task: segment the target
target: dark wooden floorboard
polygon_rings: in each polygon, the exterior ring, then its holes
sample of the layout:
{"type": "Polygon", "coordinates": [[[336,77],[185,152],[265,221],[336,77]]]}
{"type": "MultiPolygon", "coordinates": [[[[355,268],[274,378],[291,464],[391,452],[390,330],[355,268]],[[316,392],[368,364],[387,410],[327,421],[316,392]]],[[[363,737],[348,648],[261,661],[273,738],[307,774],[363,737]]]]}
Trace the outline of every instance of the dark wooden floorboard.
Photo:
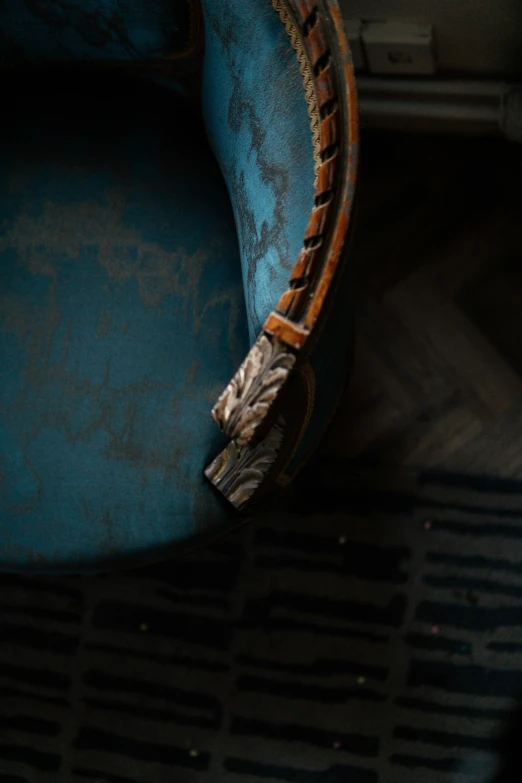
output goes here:
{"type": "Polygon", "coordinates": [[[386,465],[419,469],[438,468],[522,477],[522,148],[501,140],[374,134],[363,134],[359,213],[351,252],[356,271],[356,350],[352,378],[325,446],[328,455],[371,460],[386,465]]]}

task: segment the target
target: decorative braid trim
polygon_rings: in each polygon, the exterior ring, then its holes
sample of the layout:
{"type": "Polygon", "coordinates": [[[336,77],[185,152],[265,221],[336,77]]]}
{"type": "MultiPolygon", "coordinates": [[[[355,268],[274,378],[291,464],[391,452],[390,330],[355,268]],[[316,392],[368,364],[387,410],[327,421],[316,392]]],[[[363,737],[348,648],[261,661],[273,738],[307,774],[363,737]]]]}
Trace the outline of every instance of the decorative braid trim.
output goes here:
{"type": "Polygon", "coordinates": [[[287,7],[285,0],[272,0],[272,5],[279,15],[281,20],[285,27],[293,47],[296,52],[300,70],[302,76],[312,135],[315,179],[314,186],[317,187],[317,179],[321,162],[321,140],[320,136],[321,120],[315,89],[312,71],[302,40],[299,28],[287,7]]]}

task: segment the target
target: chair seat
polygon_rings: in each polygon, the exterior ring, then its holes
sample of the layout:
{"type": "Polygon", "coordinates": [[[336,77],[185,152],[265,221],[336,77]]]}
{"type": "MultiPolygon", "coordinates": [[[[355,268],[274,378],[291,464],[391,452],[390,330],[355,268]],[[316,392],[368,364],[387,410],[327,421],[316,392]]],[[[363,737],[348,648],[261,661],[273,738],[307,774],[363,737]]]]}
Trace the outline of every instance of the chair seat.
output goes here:
{"type": "Polygon", "coordinates": [[[118,76],[76,74],[34,77],[12,82],[6,99],[10,118],[0,133],[0,570],[98,570],[165,557],[197,535],[220,531],[232,522],[229,511],[203,478],[203,468],[226,442],[209,417],[211,405],[248,350],[247,322],[236,229],[225,186],[204,137],[201,118],[184,100],[167,89],[118,76]]]}

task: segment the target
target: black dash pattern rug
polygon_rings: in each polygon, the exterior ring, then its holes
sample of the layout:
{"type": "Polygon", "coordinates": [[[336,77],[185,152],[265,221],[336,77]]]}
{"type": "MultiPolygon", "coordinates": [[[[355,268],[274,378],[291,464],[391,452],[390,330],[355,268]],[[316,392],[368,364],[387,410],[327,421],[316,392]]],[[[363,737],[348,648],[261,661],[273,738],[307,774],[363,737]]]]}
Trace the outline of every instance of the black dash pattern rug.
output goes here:
{"type": "Polygon", "coordinates": [[[509,783],[522,780],[519,752],[522,742],[522,484],[431,474],[399,487],[382,485],[334,496],[327,513],[293,513],[264,519],[207,550],[177,562],[113,576],[83,578],[0,576],[0,783],[401,783],[509,783]]]}

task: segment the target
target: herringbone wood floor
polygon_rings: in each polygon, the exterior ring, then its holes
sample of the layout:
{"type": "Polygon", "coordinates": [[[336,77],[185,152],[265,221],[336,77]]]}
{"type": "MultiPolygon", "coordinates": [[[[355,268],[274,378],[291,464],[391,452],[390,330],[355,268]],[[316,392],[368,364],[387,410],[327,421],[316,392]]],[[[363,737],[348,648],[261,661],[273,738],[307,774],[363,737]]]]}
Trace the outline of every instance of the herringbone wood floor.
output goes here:
{"type": "Polygon", "coordinates": [[[363,134],[360,202],[352,254],[356,272],[356,348],[352,378],[325,446],[328,455],[361,458],[397,467],[434,468],[522,477],[522,183],[521,148],[503,141],[462,138],[363,134]]]}

